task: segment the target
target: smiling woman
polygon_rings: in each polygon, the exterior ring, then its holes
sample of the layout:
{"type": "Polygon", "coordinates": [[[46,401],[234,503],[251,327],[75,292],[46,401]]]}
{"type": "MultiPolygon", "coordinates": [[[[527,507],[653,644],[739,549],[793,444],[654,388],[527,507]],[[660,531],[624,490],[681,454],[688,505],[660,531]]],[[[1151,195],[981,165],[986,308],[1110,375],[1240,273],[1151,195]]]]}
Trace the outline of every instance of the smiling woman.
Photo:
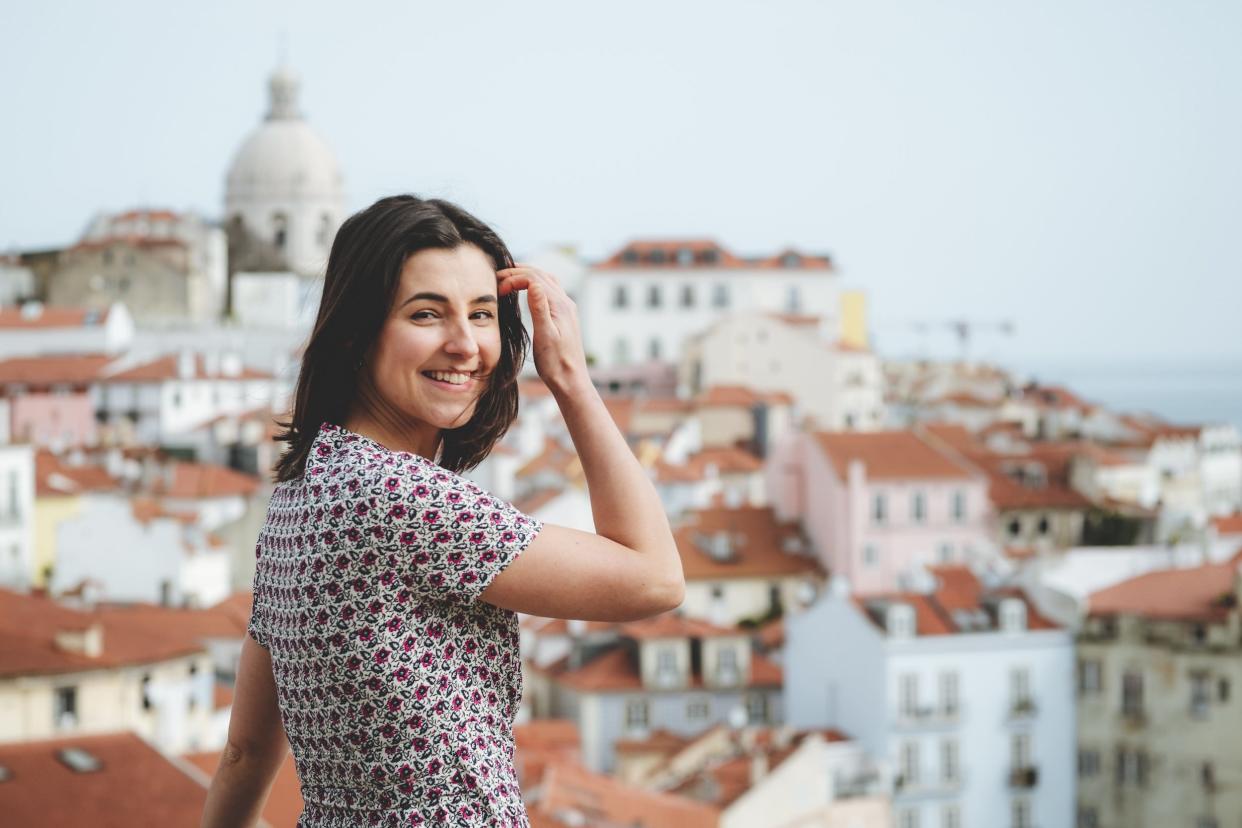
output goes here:
{"type": "Polygon", "coordinates": [[[305,802],[298,828],[374,825],[530,826],[514,771],[512,725],[522,697],[517,612],[593,620],[630,620],[664,612],[680,604],[685,591],[680,559],[658,496],[589,380],[574,305],[552,275],[514,262],[501,240],[481,222],[448,202],[400,196],[383,200],[345,221],[332,247],[319,314],[305,351],[273,494],[256,547],[253,608],[239,666],[226,750],[208,796],[203,828],[254,825],[269,783],[291,747],[305,802]],[[588,484],[597,534],[541,523],[458,475],[481,462],[517,416],[516,378],[529,344],[518,309],[518,295],[525,293],[532,316],[534,365],[558,403],[588,484]]]}

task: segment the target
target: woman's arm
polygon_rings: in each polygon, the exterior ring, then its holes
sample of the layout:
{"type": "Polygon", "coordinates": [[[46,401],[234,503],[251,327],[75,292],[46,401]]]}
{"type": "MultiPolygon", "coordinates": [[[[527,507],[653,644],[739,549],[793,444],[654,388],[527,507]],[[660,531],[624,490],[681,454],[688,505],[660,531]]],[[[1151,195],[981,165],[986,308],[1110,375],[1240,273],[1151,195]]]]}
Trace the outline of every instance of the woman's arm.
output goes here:
{"type": "Polygon", "coordinates": [[[280,714],[269,652],[247,635],[243,642],[231,714],[227,743],[209,790],[200,828],[237,828],[257,825],[271,785],[288,752],[288,744],[280,714]]]}
{"type": "Polygon", "coordinates": [[[588,487],[597,535],[547,525],[526,550],[495,578],[482,595],[483,599],[508,609],[554,617],[612,620],[643,617],[678,607],[684,596],[684,579],[681,562],[664,509],[654,486],[613,421],[589,377],[575,307],[554,277],[535,268],[519,267],[499,271],[500,293],[526,290],[534,328],[533,349],[536,368],[557,401],[582,464],[588,487]]]}

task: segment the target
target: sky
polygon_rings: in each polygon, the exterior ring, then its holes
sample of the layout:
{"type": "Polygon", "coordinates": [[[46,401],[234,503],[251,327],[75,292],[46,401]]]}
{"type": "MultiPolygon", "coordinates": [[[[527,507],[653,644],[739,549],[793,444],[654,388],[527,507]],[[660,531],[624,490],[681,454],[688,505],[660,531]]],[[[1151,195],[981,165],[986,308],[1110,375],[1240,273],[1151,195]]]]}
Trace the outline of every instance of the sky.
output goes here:
{"type": "Polygon", "coordinates": [[[1175,364],[1242,363],[1242,244],[1242,3],[953,0],[934,2],[519,2],[122,2],[6,3],[0,15],[0,252],[71,244],[95,212],[145,206],[191,209],[218,219],[230,157],[266,111],[266,79],[283,55],[302,80],[301,110],[341,161],[351,211],[396,191],[451,198],[494,225],[519,255],[564,242],[592,258],[607,255],[633,237],[712,237],[734,252],[759,256],[789,245],[834,256],[844,286],[866,291],[875,344],[884,355],[958,354],[948,321],[978,322],[969,356],[1003,361],[1162,360],[1175,364]]]}

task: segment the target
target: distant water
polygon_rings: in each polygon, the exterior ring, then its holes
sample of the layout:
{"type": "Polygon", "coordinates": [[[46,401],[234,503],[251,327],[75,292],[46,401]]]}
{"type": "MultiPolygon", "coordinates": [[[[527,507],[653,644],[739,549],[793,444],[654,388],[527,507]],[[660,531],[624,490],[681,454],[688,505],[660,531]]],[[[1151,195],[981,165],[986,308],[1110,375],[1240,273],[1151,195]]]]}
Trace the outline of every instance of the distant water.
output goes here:
{"type": "Polygon", "coordinates": [[[1242,357],[1193,360],[1170,359],[1138,360],[1014,360],[1003,367],[1044,383],[1065,385],[1083,398],[1119,412],[1150,412],[1174,423],[1203,424],[1229,421],[1242,430],[1242,357]]]}

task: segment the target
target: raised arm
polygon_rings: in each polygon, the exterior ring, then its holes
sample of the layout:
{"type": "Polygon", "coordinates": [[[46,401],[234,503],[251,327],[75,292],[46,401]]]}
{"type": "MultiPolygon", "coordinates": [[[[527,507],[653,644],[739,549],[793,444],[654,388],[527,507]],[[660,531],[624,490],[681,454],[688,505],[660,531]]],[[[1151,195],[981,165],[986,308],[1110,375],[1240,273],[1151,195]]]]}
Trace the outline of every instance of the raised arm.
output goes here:
{"type": "Polygon", "coordinates": [[[199,828],[241,828],[257,825],[271,786],[289,750],[276,696],[276,689],[269,652],[248,635],[243,640],[226,745],[208,793],[199,828]]]}
{"type": "Polygon", "coordinates": [[[522,266],[498,271],[500,294],[526,290],[534,328],[532,345],[536,368],[557,401],[582,464],[589,491],[596,534],[547,524],[526,550],[492,581],[481,598],[498,606],[541,616],[593,620],[629,620],[657,614],[679,606],[685,595],[681,562],[663,506],[653,485],[613,421],[588,375],[575,306],[554,277],[536,268],[522,266]]]}

